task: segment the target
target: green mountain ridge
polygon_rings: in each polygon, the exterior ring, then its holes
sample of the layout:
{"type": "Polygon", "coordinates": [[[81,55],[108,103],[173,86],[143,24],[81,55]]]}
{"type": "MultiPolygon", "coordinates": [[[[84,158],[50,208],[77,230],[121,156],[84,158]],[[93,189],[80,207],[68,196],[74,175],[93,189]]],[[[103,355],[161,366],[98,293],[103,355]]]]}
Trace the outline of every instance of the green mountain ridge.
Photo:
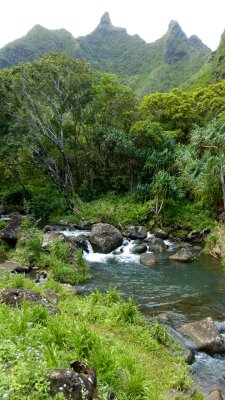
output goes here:
{"type": "Polygon", "coordinates": [[[116,74],[122,83],[128,84],[137,94],[142,95],[155,91],[164,92],[178,86],[187,87],[191,79],[199,73],[208,60],[211,50],[196,36],[187,37],[181,28],[177,21],[171,21],[167,33],[153,43],[147,43],[137,35],[129,35],[125,29],[113,26],[108,13],[104,13],[99,24],[93,32],[85,36],[75,39],[66,29],[49,30],[39,25],[34,26],[27,35],[12,42],[0,49],[0,69],[9,67],[27,61],[32,61],[39,58],[47,52],[53,51],[64,52],[77,58],[86,60],[91,63],[93,67],[104,72],[116,74]]]}

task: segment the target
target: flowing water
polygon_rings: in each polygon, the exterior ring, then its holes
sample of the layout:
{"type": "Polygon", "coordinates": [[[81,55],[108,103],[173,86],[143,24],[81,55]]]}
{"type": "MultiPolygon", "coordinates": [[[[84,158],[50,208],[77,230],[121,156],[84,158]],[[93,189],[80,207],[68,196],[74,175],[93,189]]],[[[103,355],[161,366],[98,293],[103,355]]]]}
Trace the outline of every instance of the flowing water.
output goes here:
{"type": "MultiPolygon", "coordinates": [[[[116,288],[124,297],[132,297],[138,305],[141,311],[148,317],[169,311],[172,315],[172,324],[174,333],[184,323],[195,321],[209,316],[218,321],[225,321],[225,275],[218,261],[201,253],[193,262],[186,264],[172,261],[168,258],[176,251],[176,244],[165,240],[168,250],[162,254],[156,256],[156,265],[150,268],[139,264],[139,255],[130,254],[132,242],[125,240],[123,246],[109,254],[94,253],[89,242],[89,253],[84,254],[92,275],[92,280],[84,285],[76,286],[77,293],[89,293],[96,289],[104,292],[111,288],[116,288]]],[[[195,361],[191,368],[195,380],[199,385],[204,393],[215,387],[222,388],[225,400],[225,356],[221,354],[212,356],[200,352],[196,354],[195,361]]],[[[63,233],[70,235],[88,234],[89,232],[76,231],[63,233]]],[[[180,333],[175,337],[179,340],[180,333]]],[[[186,340],[182,338],[181,342],[186,340]]]]}

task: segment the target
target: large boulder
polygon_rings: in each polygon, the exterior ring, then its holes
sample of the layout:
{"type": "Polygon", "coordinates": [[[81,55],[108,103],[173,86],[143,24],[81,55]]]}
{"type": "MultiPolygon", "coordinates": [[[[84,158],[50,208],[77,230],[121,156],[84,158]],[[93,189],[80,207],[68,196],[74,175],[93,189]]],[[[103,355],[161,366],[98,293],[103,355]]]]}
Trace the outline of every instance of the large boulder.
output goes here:
{"type": "Polygon", "coordinates": [[[190,250],[183,248],[178,251],[178,252],[171,256],[170,255],[170,259],[174,261],[183,262],[187,263],[193,261],[194,257],[193,253],[190,250]]]}
{"type": "Polygon", "coordinates": [[[212,318],[208,316],[208,318],[193,323],[189,323],[181,326],[180,331],[186,335],[190,337],[195,344],[197,349],[204,351],[210,354],[218,353],[225,351],[225,346],[224,341],[222,336],[219,332],[212,318]]]}
{"type": "Polygon", "coordinates": [[[91,400],[96,398],[96,374],[95,370],[90,368],[82,362],[75,361],[70,364],[73,370],[67,369],[61,369],[55,370],[48,374],[47,376],[50,386],[50,392],[52,396],[62,393],[64,398],[72,400],[91,400]]]}
{"type": "Polygon", "coordinates": [[[110,224],[98,223],[93,226],[89,239],[94,251],[97,252],[106,254],[109,253],[114,250],[118,247],[122,245],[123,241],[123,238],[121,234],[118,229],[111,225],[110,224]]]}
{"type": "Polygon", "coordinates": [[[153,254],[149,253],[142,253],[140,256],[140,263],[145,266],[150,267],[154,266],[155,264],[155,258],[153,254]]]}
{"type": "Polygon", "coordinates": [[[21,228],[21,224],[22,222],[23,216],[18,213],[16,213],[11,217],[9,222],[5,228],[0,232],[0,238],[4,241],[10,244],[15,245],[16,245],[21,228]]]}
{"type": "Polygon", "coordinates": [[[145,227],[141,226],[130,226],[123,232],[123,236],[127,237],[131,239],[145,239],[147,236],[148,231],[147,230],[145,227]]]}
{"type": "Polygon", "coordinates": [[[149,250],[155,252],[162,252],[166,250],[167,248],[167,247],[162,239],[154,237],[152,237],[146,240],[149,246],[149,250]]]}

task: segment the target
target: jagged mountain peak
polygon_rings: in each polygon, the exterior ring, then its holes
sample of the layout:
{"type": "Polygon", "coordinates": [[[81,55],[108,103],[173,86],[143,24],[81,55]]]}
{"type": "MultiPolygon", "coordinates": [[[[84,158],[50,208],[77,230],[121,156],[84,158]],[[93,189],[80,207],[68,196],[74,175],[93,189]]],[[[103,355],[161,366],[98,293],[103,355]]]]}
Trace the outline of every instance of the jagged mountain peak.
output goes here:
{"type": "Polygon", "coordinates": [[[105,12],[102,16],[100,21],[100,25],[108,26],[112,26],[111,20],[108,12],[105,12]]]}
{"type": "Polygon", "coordinates": [[[101,31],[110,30],[114,28],[113,26],[108,12],[105,12],[102,16],[100,20],[100,22],[98,26],[96,27],[95,31],[101,31]]]}
{"type": "Polygon", "coordinates": [[[175,20],[171,20],[168,27],[167,35],[170,36],[172,35],[173,36],[186,38],[187,37],[185,33],[183,31],[179,23],[175,20]]]}

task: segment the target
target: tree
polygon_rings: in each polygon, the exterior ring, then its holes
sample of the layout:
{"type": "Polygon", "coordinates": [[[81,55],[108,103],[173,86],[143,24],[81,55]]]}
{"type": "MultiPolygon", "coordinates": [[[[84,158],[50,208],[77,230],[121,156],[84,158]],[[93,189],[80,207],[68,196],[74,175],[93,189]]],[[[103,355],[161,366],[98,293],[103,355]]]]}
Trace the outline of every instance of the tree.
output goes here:
{"type": "Polygon", "coordinates": [[[25,64],[9,71],[7,78],[3,79],[1,88],[4,89],[7,85],[7,99],[5,110],[13,119],[14,123],[11,129],[15,139],[20,132],[20,139],[19,148],[23,142],[30,161],[42,170],[44,174],[48,176],[66,198],[69,204],[74,200],[76,189],[76,180],[73,174],[70,149],[72,144],[76,144],[76,138],[83,130],[84,111],[92,97],[92,86],[93,74],[88,64],[65,55],[56,53],[47,55],[42,59],[31,64],[25,64]]]}
{"type": "Polygon", "coordinates": [[[202,167],[200,173],[203,171],[206,175],[210,175],[211,177],[216,176],[220,179],[220,183],[221,187],[223,203],[223,209],[225,212],[225,122],[215,117],[206,127],[198,127],[192,132],[191,139],[191,145],[196,151],[198,156],[202,161],[202,167]]]}

